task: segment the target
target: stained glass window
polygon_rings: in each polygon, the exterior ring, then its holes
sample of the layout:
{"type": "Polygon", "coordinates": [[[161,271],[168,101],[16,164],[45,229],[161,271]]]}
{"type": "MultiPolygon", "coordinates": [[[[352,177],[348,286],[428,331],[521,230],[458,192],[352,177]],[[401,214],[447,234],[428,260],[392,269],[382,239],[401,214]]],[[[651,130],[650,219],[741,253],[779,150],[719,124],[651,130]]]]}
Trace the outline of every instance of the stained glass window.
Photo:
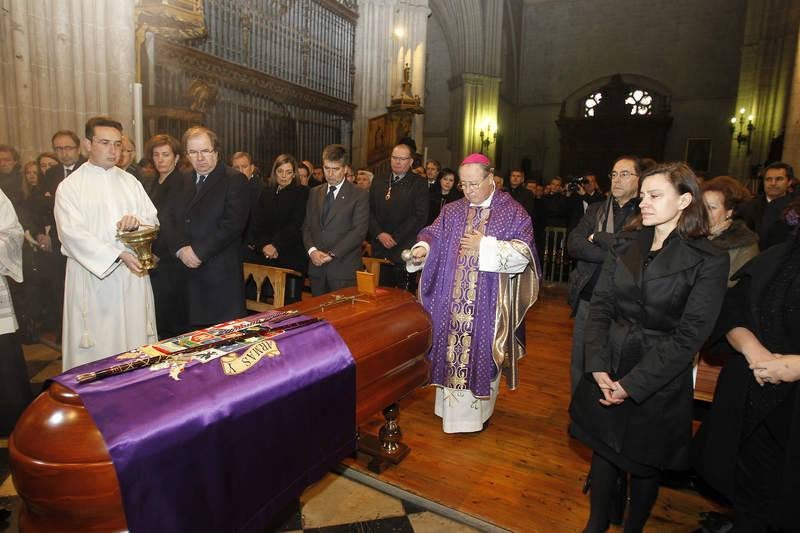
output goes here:
{"type": "Polygon", "coordinates": [[[595,108],[601,101],[603,96],[601,92],[597,92],[587,97],[584,103],[584,117],[591,117],[595,116],[595,108]]]}
{"type": "Polygon", "coordinates": [[[630,105],[630,115],[648,116],[652,114],[652,106],[653,98],[648,92],[641,89],[634,88],[630,90],[624,104],[630,105]]]}

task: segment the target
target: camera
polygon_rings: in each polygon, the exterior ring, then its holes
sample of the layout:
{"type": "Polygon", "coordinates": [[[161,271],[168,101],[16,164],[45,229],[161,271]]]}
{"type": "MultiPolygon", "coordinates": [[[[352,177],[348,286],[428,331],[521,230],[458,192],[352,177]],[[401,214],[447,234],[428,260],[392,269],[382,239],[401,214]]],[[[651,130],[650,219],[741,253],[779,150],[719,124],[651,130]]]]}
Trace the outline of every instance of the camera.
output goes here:
{"type": "Polygon", "coordinates": [[[576,192],[579,186],[587,184],[588,180],[583,176],[579,176],[577,177],[573,177],[569,179],[565,187],[567,191],[572,192],[576,192]]]}

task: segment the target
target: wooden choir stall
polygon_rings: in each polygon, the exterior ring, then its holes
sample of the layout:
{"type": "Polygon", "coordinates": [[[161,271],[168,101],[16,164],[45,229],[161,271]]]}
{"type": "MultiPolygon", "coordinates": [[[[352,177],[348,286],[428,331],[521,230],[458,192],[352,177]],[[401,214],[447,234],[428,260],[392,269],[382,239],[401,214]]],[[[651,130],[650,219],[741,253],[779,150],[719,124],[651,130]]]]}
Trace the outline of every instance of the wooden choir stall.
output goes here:
{"type": "MultiPolygon", "coordinates": [[[[8,443],[13,480],[23,504],[20,514],[20,527],[23,532],[122,531],[129,529],[125,514],[132,508],[123,505],[119,479],[103,436],[85,407],[80,394],[54,381],[47,390],[39,395],[21,417],[8,443]]],[[[428,381],[428,365],[425,356],[431,341],[431,327],[428,315],[407,291],[380,288],[374,296],[362,295],[352,288],[305,300],[281,309],[298,311],[302,316],[321,318],[332,326],[347,346],[355,363],[355,428],[383,410],[387,421],[379,436],[358,434],[358,447],[373,456],[372,468],[378,472],[388,464],[400,461],[408,450],[400,441],[395,402],[428,381]]],[[[223,461],[222,457],[207,457],[207,461],[223,461]]],[[[275,480],[263,479],[261,483],[266,485],[275,480]]],[[[137,512],[148,513],[147,507],[137,512]]],[[[133,372],[149,372],[146,368],[133,372]]]]}

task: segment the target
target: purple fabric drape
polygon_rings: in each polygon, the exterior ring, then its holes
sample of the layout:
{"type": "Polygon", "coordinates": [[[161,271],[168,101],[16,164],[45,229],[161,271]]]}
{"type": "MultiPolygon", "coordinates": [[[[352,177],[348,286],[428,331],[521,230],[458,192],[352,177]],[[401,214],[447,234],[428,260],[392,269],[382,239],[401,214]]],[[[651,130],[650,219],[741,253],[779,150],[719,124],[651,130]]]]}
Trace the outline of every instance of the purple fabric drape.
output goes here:
{"type": "MultiPolygon", "coordinates": [[[[75,375],[111,366],[121,361],[114,356],[73,369],[53,379],[78,393],[105,440],[119,479],[128,527],[133,532],[262,531],[271,517],[345,456],[355,450],[355,364],[345,343],[330,324],[319,322],[278,335],[273,339],[279,354],[265,355],[241,373],[231,375],[224,373],[222,358],[189,362],[176,380],[170,377],[168,368],[154,371],[146,368],[81,385],[75,382],[75,375]]],[[[240,344],[223,348],[238,358],[255,344],[240,344]]],[[[220,335],[220,329],[208,328],[209,333],[220,335]]],[[[244,319],[252,322],[264,314],[244,319]]],[[[300,316],[284,324],[303,320],[300,316]]]]}
{"type": "MultiPolygon", "coordinates": [[[[454,319],[451,307],[453,299],[453,286],[459,266],[460,240],[470,219],[470,209],[476,210],[471,225],[477,227],[476,222],[484,210],[489,209],[485,230],[485,235],[495,237],[499,240],[519,240],[529,245],[534,257],[537,257],[530,217],[508,193],[496,191],[488,208],[470,208],[468,199],[464,198],[443,206],[440,216],[432,224],[421,231],[418,238],[430,244],[430,251],[420,280],[419,293],[421,302],[432,318],[433,328],[433,338],[428,357],[431,363],[431,383],[448,387],[448,364],[446,360],[451,329],[454,319]]],[[[466,381],[463,388],[471,390],[476,397],[488,397],[490,393],[490,383],[497,374],[497,369],[492,356],[496,309],[498,297],[498,272],[477,272],[477,261],[473,261],[477,279],[474,299],[463,301],[462,309],[473,314],[470,326],[470,357],[464,377],[466,381]]]]}

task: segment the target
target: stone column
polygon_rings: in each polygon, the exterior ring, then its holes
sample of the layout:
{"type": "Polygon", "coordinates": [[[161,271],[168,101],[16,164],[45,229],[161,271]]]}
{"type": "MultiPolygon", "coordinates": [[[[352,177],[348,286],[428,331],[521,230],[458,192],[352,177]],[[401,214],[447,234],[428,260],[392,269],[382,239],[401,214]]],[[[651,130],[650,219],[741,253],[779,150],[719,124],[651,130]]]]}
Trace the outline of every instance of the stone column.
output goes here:
{"type": "Polygon", "coordinates": [[[752,165],[761,165],[767,157],[771,141],[784,131],[790,92],[792,66],[795,61],[798,34],[797,23],[797,9],[792,7],[792,0],[776,0],[770,2],[754,1],[748,2],[741,58],[740,76],[735,109],[730,110],[738,116],[740,108],[745,108],[745,118],[753,113],[755,129],[750,140],[751,154],[747,156],[745,145],[738,151],[736,141],[732,140],[728,173],[741,179],[748,179],[752,165]]]}
{"type": "MultiPolygon", "coordinates": [[[[497,132],[499,101],[500,78],[482,74],[465,73],[450,80],[451,114],[451,146],[453,146],[453,161],[460,161],[467,155],[481,150],[480,130],[487,132],[487,125],[492,132],[497,132]]],[[[484,152],[491,160],[495,161],[495,150],[496,146],[492,138],[492,142],[484,152]]]]}
{"type": "Polygon", "coordinates": [[[793,79],[791,85],[791,93],[786,122],[782,160],[793,166],[796,174],[800,171],[800,36],[799,34],[797,49],[795,55],[795,59],[793,79]]]}
{"type": "MultiPolygon", "coordinates": [[[[427,32],[428,0],[359,0],[359,16],[356,31],[354,102],[357,106],[353,123],[352,163],[354,167],[365,166],[367,161],[369,119],[385,114],[393,96],[399,93],[403,67],[406,62],[411,66],[411,80],[414,92],[423,96],[425,71],[425,44],[427,32]],[[393,32],[397,28],[403,28],[404,35],[399,37],[393,32]]],[[[420,137],[416,140],[420,150],[422,130],[421,125],[415,128],[415,133],[420,137]]]]}
{"type": "Polygon", "coordinates": [[[107,114],[121,121],[125,130],[131,130],[133,111],[131,84],[135,78],[134,0],[115,0],[113,7],[105,0],[45,0],[34,2],[23,0],[2,0],[0,18],[2,42],[0,60],[0,138],[19,148],[24,160],[32,158],[45,149],[50,149],[50,137],[58,129],[71,129],[81,135],[88,116],[107,114]]]}

